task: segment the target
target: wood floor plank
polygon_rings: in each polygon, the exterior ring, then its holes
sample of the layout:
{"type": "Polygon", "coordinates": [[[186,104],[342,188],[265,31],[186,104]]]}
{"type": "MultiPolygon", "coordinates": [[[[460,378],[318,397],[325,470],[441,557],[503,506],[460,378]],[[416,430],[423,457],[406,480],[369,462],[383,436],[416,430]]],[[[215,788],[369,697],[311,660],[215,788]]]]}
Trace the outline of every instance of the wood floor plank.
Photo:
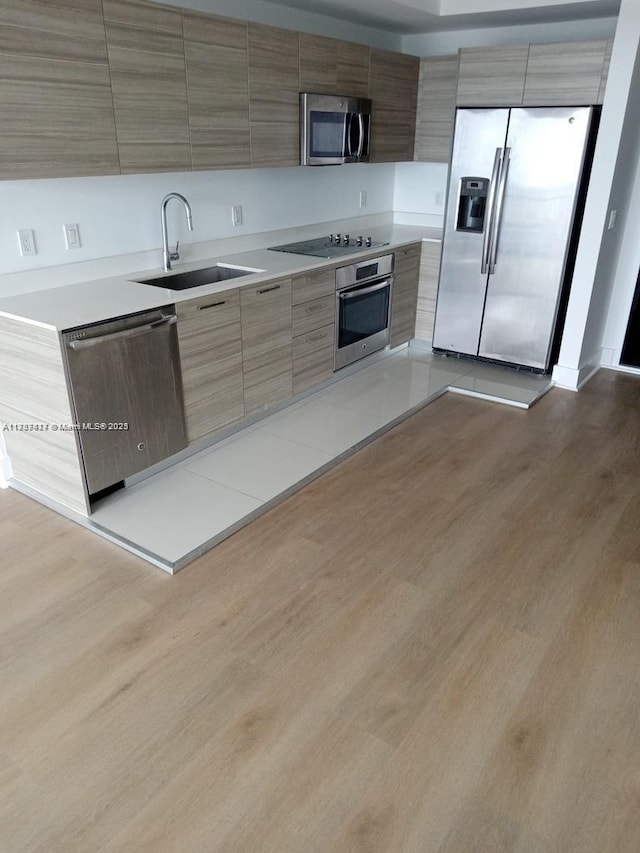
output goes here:
{"type": "Polygon", "coordinates": [[[527,412],[450,394],[441,398],[240,531],[172,578],[12,490],[0,492],[0,850],[9,853],[177,853],[489,853],[637,853],[640,844],[640,382],[634,377],[602,370],[578,395],[554,389],[527,412]]]}

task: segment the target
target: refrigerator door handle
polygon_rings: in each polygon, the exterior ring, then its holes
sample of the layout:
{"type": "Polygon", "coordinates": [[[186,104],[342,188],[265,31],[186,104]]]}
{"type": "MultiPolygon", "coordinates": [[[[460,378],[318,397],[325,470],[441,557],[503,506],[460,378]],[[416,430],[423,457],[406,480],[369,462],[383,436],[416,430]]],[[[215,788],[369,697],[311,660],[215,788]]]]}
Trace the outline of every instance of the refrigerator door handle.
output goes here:
{"type": "Polygon", "coordinates": [[[487,202],[484,232],[481,260],[481,274],[486,274],[488,271],[493,231],[494,213],[494,207],[496,195],[496,188],[500,179],[500,174],[503,155],[503,148],[497,147],[495,154],[494,163],[487,202]]]}
{"type": "Polygon", "coordinates": [[[495,209],[491,224],[492,229],[490,255],[488,266],[488,273],[493,274],[496,268],[500,226],[501,224],[503,204],[511,151],[511,147],[506,147],[503,152],[502,160],[500,170],[499,186],[496,195],[495,209]]]}

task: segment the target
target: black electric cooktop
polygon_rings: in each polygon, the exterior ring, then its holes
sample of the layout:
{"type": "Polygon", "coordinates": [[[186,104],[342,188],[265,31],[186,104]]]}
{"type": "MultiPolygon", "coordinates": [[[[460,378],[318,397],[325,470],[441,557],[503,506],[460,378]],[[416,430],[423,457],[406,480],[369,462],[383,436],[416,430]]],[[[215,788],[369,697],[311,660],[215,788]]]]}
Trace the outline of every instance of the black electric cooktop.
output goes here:
{"type": "Polygon", "coordinates": [[[269,247],[273,251],[329,258],[340,257],[357,252],[365,251],[369,248],[375,248],[388,245],[388,242],[373,241],[369,236],[365,237],[361,236],[353,237],[337,234],[279,246],[269,247]]]}

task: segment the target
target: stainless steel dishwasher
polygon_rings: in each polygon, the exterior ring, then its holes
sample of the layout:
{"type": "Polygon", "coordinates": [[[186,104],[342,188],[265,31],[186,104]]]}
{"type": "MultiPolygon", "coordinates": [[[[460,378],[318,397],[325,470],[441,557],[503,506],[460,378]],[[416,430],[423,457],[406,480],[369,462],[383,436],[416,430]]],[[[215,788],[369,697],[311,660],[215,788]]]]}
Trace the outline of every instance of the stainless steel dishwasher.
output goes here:
{"type": "Polygon", "coordinates": [[[92,496],[184,448],[187,444],[184,416],[175,305],[153,310],[63,332],[64,349],[78,435],[89,495],[92,496]]]}

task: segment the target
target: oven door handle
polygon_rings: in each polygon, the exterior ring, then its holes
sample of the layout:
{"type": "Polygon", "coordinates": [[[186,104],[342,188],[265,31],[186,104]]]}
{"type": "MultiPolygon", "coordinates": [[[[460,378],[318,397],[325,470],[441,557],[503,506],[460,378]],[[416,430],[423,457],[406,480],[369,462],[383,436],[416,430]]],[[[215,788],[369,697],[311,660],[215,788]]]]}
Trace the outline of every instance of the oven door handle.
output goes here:
{"type": "Polygon", "coordinates": [[[351,287],[342,291],[338,291],[339,298],[345,300],[351,299],[361,295],[366,295],[385,288],[391,285],[391,279],[387,278],[380,282],[366,287],[351,287]]]}

